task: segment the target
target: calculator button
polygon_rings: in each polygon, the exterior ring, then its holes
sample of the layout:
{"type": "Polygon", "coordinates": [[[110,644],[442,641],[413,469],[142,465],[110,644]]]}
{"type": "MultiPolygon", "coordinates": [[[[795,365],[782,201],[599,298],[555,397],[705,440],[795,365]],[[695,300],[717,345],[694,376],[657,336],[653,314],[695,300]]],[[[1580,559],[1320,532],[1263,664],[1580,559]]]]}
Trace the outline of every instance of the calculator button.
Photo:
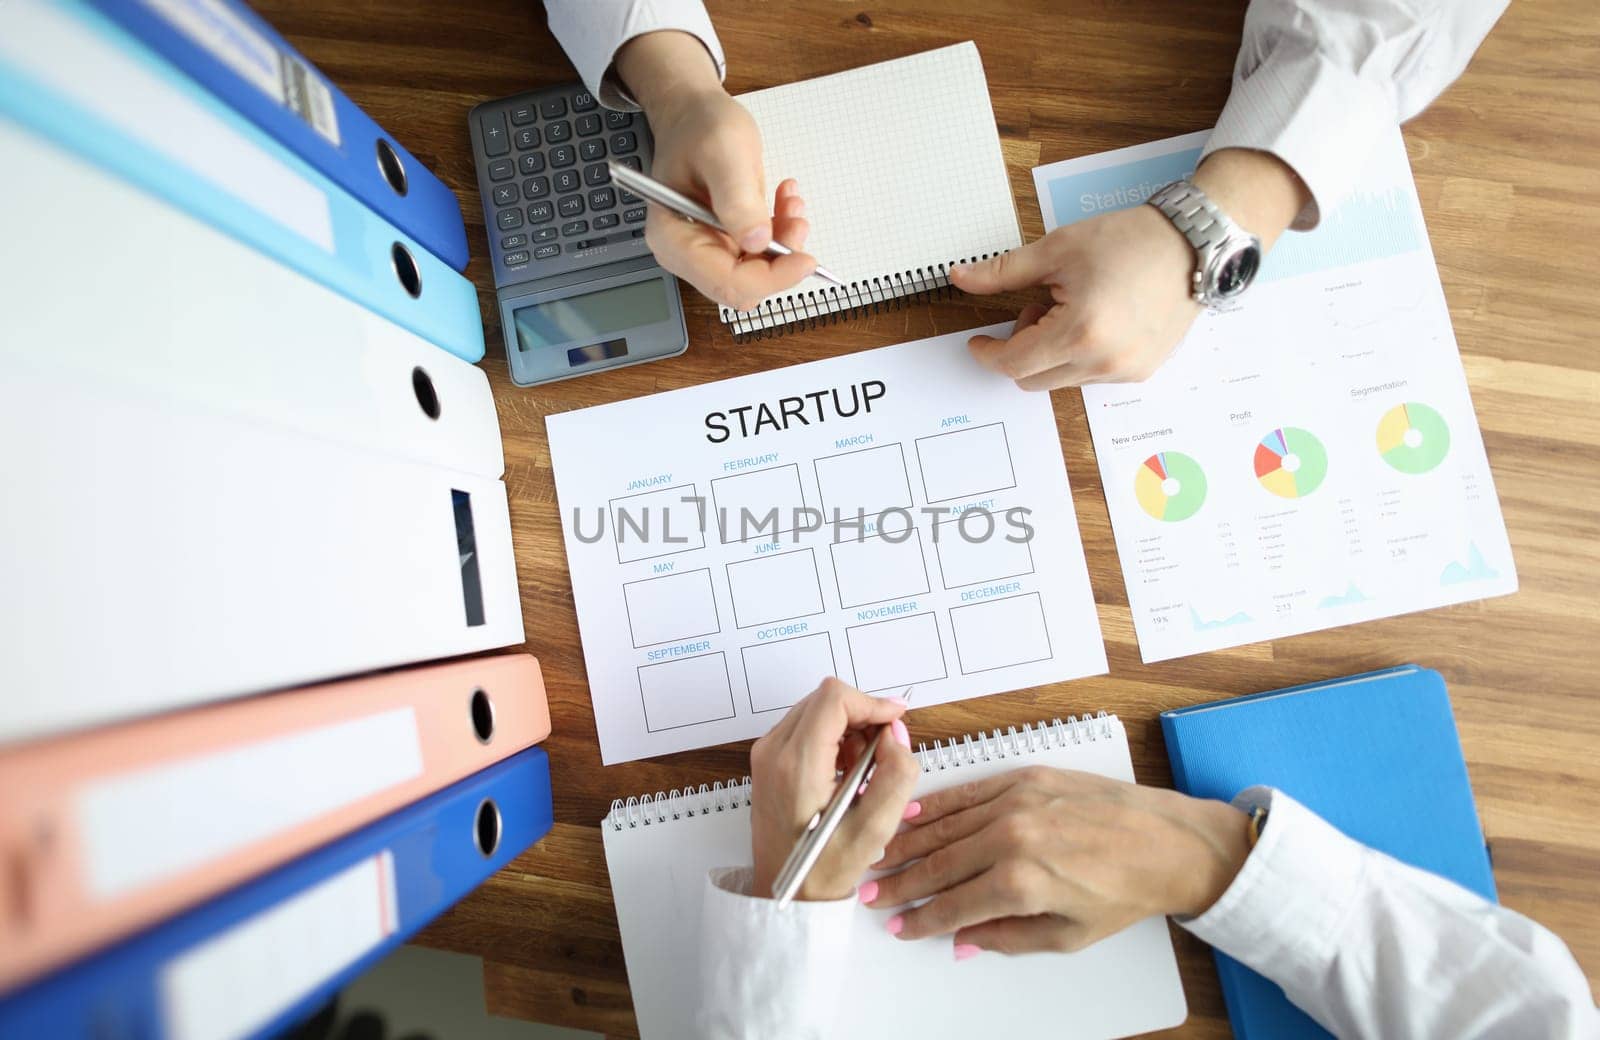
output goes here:
{"type": "Polygon", "coordinates": [[[604,158],[606,154],[605,141],[596,139],[582,141],[579,146],[580,158],[587,162],[591,162],[604,158]]]}
{"type": "Polygon", "coordinates": [[[636,134],[630,130],[612,135],[610,142],[611,151],[617,155],[625,155],[637,150],[638,143],[636,134]]]}
{"type": "Polygon", "coordinates": [[[547,119],[554,119],[565,115],[567,111],[567,104],[565,99],[559,96],[552,96],[542,100],[540,104],[541,114],[547,119]]]}
{"type": "Polygon", "coordinates": [[[642,161],[637,155],[627,155],[614,160],[638,172],[642,172],[642,161]]]}
{"type": "Polygon", "coordinates": [[[529,254],[526,250],[505,254],[503,257],[503,262],[505,266],[510,267],[522,265],[528,263],[530,258],[529,254]]]}
{"type": "Polygon", "coordinates": [[[637,223],[643,221],[646,217],[646,207],[640,206],[623,211],[623,220],[628,223],[637,223]]]}
{"type": "Polygon", "coordinates": [[[588,195],[588,201],[590,209],[595,210],[611,209],[616,203],[615,191],[609,187],[590,191],[588,195]]]}
{"type": "Polygon", "coordinates": [[[549,150],[549,160],[552,166],[559,168],[573,165],[576,161],[576,151],[572,145],[561,145],[549,150]]]}
{"type": "Polygon", "coordinates": [[[572,109],[576,112],[584,112],[589,111],[595,108],[598,103],[592,93],[588,91],[582,91],[573,96],[572,103],[572,109]]]}
{"type": "Polygon", "coordinates": [[[515,175],[515,167],[510,159],[497,159],[489,164],[488,170],[491,181],[502,181],[510,178],[515,175]]]}
{"type": "Polygon", "coordinates": [[[536,119],[536,107],[531,103],[523,103],[510,108],[510,118],[512,125],[521,127],[533,123],[536,119]]]}
{"type": "Polygon", "coordinates": [[[548,242],[556,239],[558,235],[557,229],[553,226],[548,226],[536,229],[533,233],[532,240],[535,244],[548,242]]]}
{"type": "Polygon", "coordinates": [[[608,229],[617,226],[620,221],[619,215],[615,213],[607,213],[596,216],[593,221],[593,227],[598,230],[608,229]]]}
{"type": "Polygon", "coordinates": [[[505,155],[510,149],[504,114],[499,112],[484,113],[480,118],[480,128],[486,154],[491,157],[505,155]]]}
{"type": "Polygon", "coordinates": [[[574,217],[580,215],[584,212],[584,201],[581,195],[571,195],[561,198],[557,203],[557,209],[562,217],[574,217]]]}
{"type": "Polygon", "coordinates": [[[520,233],[503,237],[500,244],[503,249],[510,250],[519,249],[525,247],[528,243],[528,238],[526,234],[520,233]]]}
{"type": "Polygon", "coordinates": [[[518,198],[518,190],[516,184],[497,185],[493,190],[493,201],[496,206],[505,206],[515,204],[518,198]]]}
{"type": "Polygon", "coordinates": [[[600,132],[602,126],[600,116],[593,113],[577,117],[574,123],[577,134],[582,137],[591,136],[600,132]]]}
{"type": "Polygon", "coordinates": [[[562,170],[554,173],[554,183],[556,192],[567,193],[577,190],[579,186],[579,174],[573,170],[562,170]]]}
{"type": "Polygon", "coordinates": [[[636,239],[644,237],[646,233],[645,229],[636,229],[632,231],[632,237],[636,239]]]}
{"type": "Polygon", "coordinates": [[[572,128],[569,122],[562,120],[548,124],[546,128],[546,135],[550,143],[557,143],[569,140],[572,135],[572,128]]]}
{"type": "Polygon", "coordinates": [[[522,185],[522,192],[525,198],[531,201],[548,195],[550,190],[549,178],[542,176],[526,179],[522,185]]]}
{"type": "Polygon", "coordinates": [[[563,237],[571,237],[577,235],[587,234],[589,227],[589,223],[584,220],[574,220],[566,223],[561,227],[560,232],[563,237]]]}
{"type": "Polygon", "coordinates": [[[607,165],[603,163],[597,163],[584,168],[584,182],[592,187],[609,183],[610,175],[607,165]]]}
{"type": "MultiPolygon", "coordinates": [[[[554,209],[549,201],[533,203],[527,207],[527,216],[529,224],[542,224],[547,223],[554,219],[554,209]]],[[[516,226],[520,226],[520,221],[516,226]]]]}
{"type": "Polygon", "coordinates": [[[523,226],[523,217],[521,211],[513,208],[499,211],[496,217],[497,227],[504,232],[523,226]]]}
{"type": "Polygon", "coordinates": [[[620,189],[620,200],[623,205],[631,205],[641,201],[640,197],[624,189],[620,189]]]}
{"type": "Polygon", "coordinates": [[[633,120],[632,112],[607,111],[605,119],[607,129],[615,130],[630,126],[633,120]]]}
{"type": "Polygon", "coordinates": [[[540,143],[539,131],[531,126],[516,131],[513,136],[516,147],[520,150],[524,151],[538,147],[540,143]]]}
{"type": "Polygon", "coordinates": [[[544,170],[546,164],[545,157],[539,153],[532,153],[520,156],[518,162],[520,172],[524,175],[538,174],[544,170]]]}
{"type": "Polygon", "coordinates": [[[541,246],[534,250],[534,256],[538,259],[547,259],[555,257],[559,255],[561,251],[561,246],[557,243],[553,243],[541,246]]]}

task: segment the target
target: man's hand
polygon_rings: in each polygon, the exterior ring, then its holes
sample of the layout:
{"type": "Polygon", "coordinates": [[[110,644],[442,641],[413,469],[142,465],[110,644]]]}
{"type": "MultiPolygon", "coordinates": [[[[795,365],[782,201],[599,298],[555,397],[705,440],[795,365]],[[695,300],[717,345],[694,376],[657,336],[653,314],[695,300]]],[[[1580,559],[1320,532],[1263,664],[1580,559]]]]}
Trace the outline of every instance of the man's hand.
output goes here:
{"type": "MultiPolygon", "coordinates": [[[[989,261],[955,268],[950,280],[960,290],[979,295],[1046,286],[1054,303],[1048,308],[1033,303],[1023,310],[1009,339],[977,336],[969,344],[979,362],[1014,379],[1024,390],[1045,390],[1106,381],[1139,381],[1151,376],[1184,336],[1202,309],[1190,297],[1196,254],[1182,234],[1155,207],[1140,205],[1057,228],[1041,239],[989,261]]],[[[1266,251],[1309,200],[1309,193],[1291,169],[1270,154],[1236,149],[1225,149],[1209,155],[1194,177],[1195,183],[1239,224],[1259,236],[1266,251]]]]}
{"type": "Polygon", "coordinates": [[[1032,766],[920,798],[921,811],[889,845],[876,869],[905,869],[879,879],[873,907],[897,907],[925,898],[929,901],[892,919],[888,928],[902,940],[955,932],[955,942],[1006,953],[1077,950],[1151,915],[1204,913],[1227,888],[1249,854],[1248,816],[1223,803],[1192,798],[1169,790],[1139,786],[1088,773],[1032,766]]]}
{"type": "Polygon", "coordinates": [[[769,259],[760,253],[773,238],[794,250],[802,249],[809,228],[804,216],[804,203],[793,180],[779,184],[769,212],[763,171],[761,135],[753,117],[724,91],[703,43],[686,33],[661,30],[632,39],[617,53],[616,71],[645,110],[656,145],[651,176],[707,204],[730,233],[724,234],[651,204],[646,226],[646,238],[659,263],[717,302],[738,310],[750,310],[763,298],[797,284],[815,268],[815,259],[801,253],[769,259]]]}
{"type": "Polygon", "coordinates": [[[817,690],[792,707],[783,720],[753,746],[751,753],[752,790],[753,896],[770,897],[776,876],[813,815],[825,807],[836,789],[836,770],[850,770],[875,729],[888,724],[893,731],[880,740],[866,789],[844,819],[802,885],[798,899],[829,900],[847,897],[900,824],[919,773],[901,717],[907,708],[903,700],[871,697],[834,678],[827,678],[817,690]]]}

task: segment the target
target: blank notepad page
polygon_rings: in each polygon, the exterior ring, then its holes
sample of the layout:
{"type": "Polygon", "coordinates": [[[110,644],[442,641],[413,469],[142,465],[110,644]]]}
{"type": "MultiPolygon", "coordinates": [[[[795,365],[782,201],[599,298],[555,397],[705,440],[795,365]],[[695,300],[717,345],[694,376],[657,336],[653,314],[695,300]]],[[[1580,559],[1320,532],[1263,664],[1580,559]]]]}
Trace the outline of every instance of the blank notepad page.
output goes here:
{"type": "Polygon", "coordinates": [[[795,178],[806,203],[811,230],[805,249],[849,285],[842,290],[814,277],[765,301],[755,311],[741,314],[723,308],[721,318],[738,332],[748,332],[935,289],[948,283],[947,269],[955,263],[994,255],[1021,245],[1021,237],[980,56],[972,41],[815,79],[741,95],[737,100],[753,114],[763,134],[765,175],[769,191],[786,178],[795,178]]]}

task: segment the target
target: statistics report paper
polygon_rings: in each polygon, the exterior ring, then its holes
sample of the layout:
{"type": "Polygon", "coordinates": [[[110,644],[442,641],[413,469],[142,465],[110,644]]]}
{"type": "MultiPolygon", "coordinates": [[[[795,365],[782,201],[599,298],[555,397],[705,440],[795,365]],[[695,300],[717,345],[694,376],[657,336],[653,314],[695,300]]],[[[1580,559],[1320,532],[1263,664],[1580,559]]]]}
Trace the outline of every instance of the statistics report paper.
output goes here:
{"type": "Polygon", "coordinates": [[[579,624],[604,763],[608,764],[758,736],[830,674],[876,695],[898,694],[914,684],[913,703],[925,706],[1104,673],[1107,664],[1049,396],[1024,392],[971,359],[963,332],[547,417],[549,443],[579,624]]]}
{"type": "MultiPolygon", "coordinates": [[[[1399,129],[1375,148],[1362,183],[1310,233],[1287,232],[1265,259],[1258,282],[1239,303],[1202,315],[1167,363],[1146,383],[1084,387],[1085,403],[1143,659],[1149,662],[1512,592],[1518,587],[1511,550],[1399,129]]],[[[1048,229],[1142,201],[1162,185],[1193,171],[1207,134],[1201,133],[1037,168],[1035,181],[1048,229]]]]}

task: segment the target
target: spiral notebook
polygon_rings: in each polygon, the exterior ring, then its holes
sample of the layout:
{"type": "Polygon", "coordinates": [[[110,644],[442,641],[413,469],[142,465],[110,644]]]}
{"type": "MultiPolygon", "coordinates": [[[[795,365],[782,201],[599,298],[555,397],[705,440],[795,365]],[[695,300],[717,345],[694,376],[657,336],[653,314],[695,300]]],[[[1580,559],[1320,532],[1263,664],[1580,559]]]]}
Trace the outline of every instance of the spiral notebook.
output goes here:
{"type": "Polygon", "coordinates": [[[755,117],[763,136],[766,184],[774,187],[786,177],[798,180],[811,228],[806,248],[847,284],[840,288],[813,277],[743,313],[721,308],[721,319],[738,335],[785,330],[791,325],[897,306],[947,287],[949,269],[958,263],[990,257],[1021,245],[1020,231],[980,55],[971,41],[823,77],[740,95],[737,99],[755,117]]]}
{"type": "MultiPolygon", "coordinates": [[[[1174,1026],[1186,1018],[1186,1006],[1166,920],[1149,918],[1078,953],[1006,957],[990,952],[957,964],[949,936],[907,944],[888,935],[883,925],[892,912],[859,906],[849,947],[847,978],[872,979],[871,986],[848,986],[840,993],[830,1037],[851,1038],[986,1035],[1013,1038],[1113,1038],[1174,1026]]],[[[617,801],[601,824],[630,985],[642,1039],[694,1037],[699,994],[698,968],[692,952],[715,937],[701,935],[701,907],[710,869],[750,863],[749,777],[743,779],[617,801]]],[[[918,795],[1032,764],[1074,769],[1133,781],[1125,730],[1116,716],[1101,715],[1046,722],[926,745],[917,753],[924,774],[917,788],[918,795]]]]}

